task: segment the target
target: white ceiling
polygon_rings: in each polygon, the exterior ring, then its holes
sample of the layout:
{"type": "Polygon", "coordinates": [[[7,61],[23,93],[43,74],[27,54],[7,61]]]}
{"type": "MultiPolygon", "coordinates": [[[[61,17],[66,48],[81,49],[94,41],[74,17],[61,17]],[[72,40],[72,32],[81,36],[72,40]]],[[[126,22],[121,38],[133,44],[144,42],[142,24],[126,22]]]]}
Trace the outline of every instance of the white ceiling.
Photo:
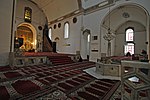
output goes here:
{"type": "MultiPolygon", "coordinates": [[[[49,22],[53,21],[62,17],[68,14],[76,11],[80,9],[79,5],[81,5],[85,10],[86,8],[108,1],[106,0],[31,0],[34,2],[43,10],[47,17],[48,21],[49,22]]],[[[131,21],[139,23],[144,26],[146,26],[147,18],[145,17],[147,17],[144,10],[139,7],[135,5],[124,5],[119,7],[111,9],[112,7],[109,9],[111,10],[110,17],[110,25],[114,31],[127,21],[131,21]],[[123,15],[123,13],[125,13],[129,14],[129,16],[128,18],[124,18],[123,15]],[[122,24],[120,24],[121,22],[122,24]]],[[[108,28],[109,18],[108,14],[103,20],[103,23],[104,27],[108,28]]],[[[110,1],[114,1],[112,0],[107,0],[110,1]]]]}
{"type": "Polygon", "coordinates": [[[48,22],[52,21],[61,17],[62,16],[66,15],[79,9],[78,4],[78,0],[31,0],[34,2],[41,8],[42,8],[42,9],[46,15],[48,19],[48,22]]]}
{"type": "Polygon", "coordinates": [[[110,27],[113,30],[111,31],[115,31],[123,25],[125,25],[125,23],[133,22],[136,23],[143,25],[141,26],[146,26],[147,24],[147,16],[144,10],[141,8],[135,5],[126,5],[118,7],[114,9],[109,9],[112,10],[109,12],[111,13],[107,15],[103,21],[103,26],[106,28],[110,27]],[[123,15],[124,13],[128,15],[127,16],[126,19],[124,15],[123,15]]]}
{"type": "Polygon", "coordinates": [[[30,0],[33,1],[35,3],[43,10],[47,17],[48,18],[48,22],[50,22],[62,17],[63,16],[65,16],[66,15],[80,10],[89,8],[90,7],[94,6],[103,2],[108,1],[106,0],[30,0]]]}

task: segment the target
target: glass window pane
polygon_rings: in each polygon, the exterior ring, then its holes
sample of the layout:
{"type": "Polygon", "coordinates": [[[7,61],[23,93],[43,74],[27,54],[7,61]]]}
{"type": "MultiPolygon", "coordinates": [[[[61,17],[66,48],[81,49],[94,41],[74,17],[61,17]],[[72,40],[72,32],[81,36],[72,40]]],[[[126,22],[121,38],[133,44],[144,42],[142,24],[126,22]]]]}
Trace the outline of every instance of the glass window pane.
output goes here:
{"type": "Polygon", "coordinates": [[[90,34],[88,34],[88,42],[90,42],[90,34]]]}
{"type": "Polygon", "coordinates": [[[127,43],[129,44],[125,45],[125,54],[126,56],[127,52],[130,52],[131,55],[134,54],[134,44],[132,43],[127,43]]]}
{"type": "Polygon", "coordinates": [[[126,41],[133,41],[133,38],[134,34],[133,33],[133,29],[127,29],[126,34],[126,41]]]}
{"type": "Polygon", "coordinates": [[[69,23],[65,23],[64,30],[64,38],[69,38],[69,23]]]}
{"type": "Polygon", "coordinates": [[[52,29],[53,28],[49,28],[49,34],[48,35],[51,41],[52,29]]]}

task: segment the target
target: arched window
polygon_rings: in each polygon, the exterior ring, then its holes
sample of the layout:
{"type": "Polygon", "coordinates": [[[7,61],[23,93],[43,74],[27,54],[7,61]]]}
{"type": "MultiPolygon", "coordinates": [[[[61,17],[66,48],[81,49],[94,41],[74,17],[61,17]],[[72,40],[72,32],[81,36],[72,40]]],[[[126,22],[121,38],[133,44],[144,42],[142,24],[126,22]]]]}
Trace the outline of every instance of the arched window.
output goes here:
{"type": "Polygon", "coordinates": [[[88,34],[88,42],[90,42],[90,34],[88,34]]]}
{"type": "Polygon", "coordinates": [[[126,37],[125,42],[126,42],[124,52],[126,55],[128,51],[129,52],[131,53],[129,54],[134,54],[134,47],[135,49],[134,40],[134,32],[133,28],[127,28],[125,34],[125,39],[126,37]]]}
{"type": "Polygon", "coordinates": [[[69,38],[69,23],[67,21],[64,25],[64,38],[69,38]]]}
{"type": "Polygon", "coordinates": [[[52,32],[52,28],[50,26],[49,30],[49,34],[48,35],[51,41],[52,32]]]}
{"type": "Polygon", "coordinates": [[[132,41],[133,43],[134,39],[133,41],[134,35],[133,37],[134,33],[133,29],[129,28],[126,30],[126,42],[131,42],[132,41]]]}

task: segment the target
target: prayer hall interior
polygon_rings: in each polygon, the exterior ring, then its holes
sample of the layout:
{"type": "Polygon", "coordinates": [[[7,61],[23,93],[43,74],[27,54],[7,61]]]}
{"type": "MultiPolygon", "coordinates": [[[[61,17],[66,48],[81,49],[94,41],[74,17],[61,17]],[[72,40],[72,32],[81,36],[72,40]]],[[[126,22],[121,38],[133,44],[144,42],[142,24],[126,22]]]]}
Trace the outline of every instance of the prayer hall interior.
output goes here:
{"type": "Polygon", "coordinates": [[[150,0],[0,0],[0,43],[0,99],[3,100],[79,100],[150,100],[150,21],[150,0]]]}

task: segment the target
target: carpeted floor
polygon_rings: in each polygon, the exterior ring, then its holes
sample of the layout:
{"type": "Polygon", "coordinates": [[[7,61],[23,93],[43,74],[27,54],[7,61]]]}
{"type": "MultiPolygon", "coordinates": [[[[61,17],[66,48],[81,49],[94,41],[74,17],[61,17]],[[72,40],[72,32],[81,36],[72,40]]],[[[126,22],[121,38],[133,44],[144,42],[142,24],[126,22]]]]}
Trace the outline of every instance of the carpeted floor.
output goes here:
{"type": "Polygon", "coordinates": [[[29,99],[46,100],[66,100],[64,99],[71,100],[108,100],[120,84],[120,81],[118,80],[102,79],[98,79],[90,75],[84,71],[82,71],[89,68],[93,68],[96,64],[94,62],[84,61],[85,62],[80,62],[62,65],[53,66],[45,65],[23,66],[25,67],[15,68],[15,69],[8,66],[2,67],[0,67],[0,98],[3,100],[9,100],[7,99],[16,100],[16,99],[23,100],[29,99]]]}

